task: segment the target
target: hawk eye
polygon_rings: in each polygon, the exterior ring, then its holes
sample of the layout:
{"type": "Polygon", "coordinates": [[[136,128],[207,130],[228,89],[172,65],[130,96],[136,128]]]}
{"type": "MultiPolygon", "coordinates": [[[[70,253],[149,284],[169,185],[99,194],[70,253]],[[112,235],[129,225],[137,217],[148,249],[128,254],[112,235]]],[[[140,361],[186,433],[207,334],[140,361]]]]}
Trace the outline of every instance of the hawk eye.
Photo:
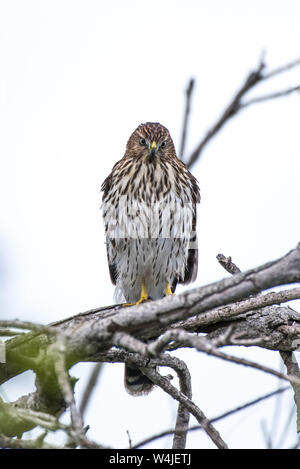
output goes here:
{"type": "Polygon", "coordinates": [[[164,148],[166,145],[166,141],[163,141],[160,146],[162,148],[164,148]]]}
{"type": "Polygon", "coordinates": [[[139,142],[141,144],[139,145],[145,146],[146,144],[146,140],[144,138],[140,138],[139,142]]]}

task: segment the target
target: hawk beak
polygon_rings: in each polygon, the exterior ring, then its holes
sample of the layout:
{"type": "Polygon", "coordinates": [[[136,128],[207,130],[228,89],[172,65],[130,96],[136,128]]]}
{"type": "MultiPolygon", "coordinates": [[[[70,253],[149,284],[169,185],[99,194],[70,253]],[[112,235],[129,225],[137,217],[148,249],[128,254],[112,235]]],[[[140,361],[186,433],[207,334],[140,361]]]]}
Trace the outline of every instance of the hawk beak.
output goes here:
{"type": "Polygon", "coordinates": [[[154,140],[151,144],[150,149],[150,153],[151,159],[153,159],[156,153],[157,149],[157,145],[155,141],[154,140]]]}

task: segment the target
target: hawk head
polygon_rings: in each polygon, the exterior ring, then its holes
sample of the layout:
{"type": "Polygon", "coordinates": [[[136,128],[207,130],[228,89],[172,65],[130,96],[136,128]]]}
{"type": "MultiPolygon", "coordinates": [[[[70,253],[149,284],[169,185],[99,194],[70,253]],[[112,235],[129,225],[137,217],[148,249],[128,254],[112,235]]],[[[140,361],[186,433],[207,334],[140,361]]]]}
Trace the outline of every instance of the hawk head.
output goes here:
{"type": "Polygon", "coordinates": [[[140,124],[130,137],[127,144],[126,151],[127,155],[134,155],[138,158],[142,158],[149,163],[153,162],[158,158],[164,159],[170,154],[175,155],[175,150],[174,145],[169,132],[167,128],[158,123],[148,122],[144,124],[140,124]]]}

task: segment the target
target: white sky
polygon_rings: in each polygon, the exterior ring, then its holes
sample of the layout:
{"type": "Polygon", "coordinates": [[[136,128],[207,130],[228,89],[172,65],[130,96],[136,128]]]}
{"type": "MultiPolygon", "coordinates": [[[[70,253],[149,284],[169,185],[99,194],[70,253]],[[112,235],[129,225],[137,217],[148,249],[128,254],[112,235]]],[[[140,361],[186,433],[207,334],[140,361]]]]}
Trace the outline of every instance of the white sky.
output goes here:
{"type": "MultiPolygon", "coordinates": [[[[46,323],[98,306],[112,303],[113,287],[109,279],[100,211],[100,185],[116,161],[123,156],[127,139],[140,122],[159,121],[169,129],[178,148],[184,107],[184,90],[191,75],[196,81],[188,149],[192,150],[229,101],[250,70],[256,66],[264,48],[270,69],[300,57],[300,4],[297,0],[248,2],[212,0],[92,1],[59,0],[43,1],[1,0],[0,5],[0,299],[3,319],[12,317],[46,323]]],[[[300,198],[299,94],[272,102],[253,106],[231,121],[208,147],[193,171],[200,184],[202,199],[199,214],[199,275],[194,287],[222,278],[225,274],[214,257],[220,252],[230,256],[243,270],[281,256],[298,244],[300,228],[299,205],[300,198]]],[[[90,436],[103,444],[124,447],[128,441],[126,430],[130,431],[133,442],[173,425],[176,407],[159,389],[146,398],[131,398],[123,390],[123,366],[107,364],[85,420],[91,427],[90,436]]],[[[195,401],[210,418],[273,389],[277,381],[258,372],[185,351],[179,355],[185,357],[192,370],[195,401]]],[[[272,426],[274,401],[269,401],[216,426],[231,447],[263,447],[265,443],[261,426],[262,419],[272,426]]],[[[264,84],[252,96],[300,84],[300,68],[264,84]]],[[[274,353],[251,348],[231,351],[275,367],[279,366],[279,356],[274,353]]],[[[10,400],[18,393],[31,391],[32,379],[29,375],[3,386],[10,400]]],[[[189,447],[211,446],[205,437],[198,432],[189,436],[189,447]]],[[[72,369],[74,375],[86,377],[91,365],[81,364],[72,369]]],[[[282,403],[282,419],[289,413],[292,402],[291,393],[282,403]]],[[[290,445],[295,441],[295,425],[288,436],[290,445]]],[[[153,447],[170,445],[169,440],[160,440],[153,447]]],[[[85,384],[84,377],[78,385],[78,395],[85,384]]]]}

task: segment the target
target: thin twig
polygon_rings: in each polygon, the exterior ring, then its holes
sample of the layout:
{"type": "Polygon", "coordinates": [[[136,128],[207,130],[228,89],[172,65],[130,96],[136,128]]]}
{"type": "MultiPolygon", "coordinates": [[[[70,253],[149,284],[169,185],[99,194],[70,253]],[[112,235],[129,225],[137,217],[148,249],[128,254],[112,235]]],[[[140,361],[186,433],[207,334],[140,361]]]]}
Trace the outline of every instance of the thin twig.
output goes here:
{"type": "Polygon", "coordinates": [[[80,403],[79,410],[81,416],[83,417],[86,410],[91,397],[93,391],[97,383],[99,377],[104,365],[101,362],[94,365],[88,380],[80,403]]]}
{"type": "MultiPolygon", "coordinates": [[[[273,416],[270,423],[271,432],[271,436],[272,442],[275,441],[277,434],[279,430],[279,424],[281,416],[282,404],[282,399],[283,395],[279,393],[274,403],[273,414],[273,416]]],[[[280,362],[279,371],[284,372],[284,369],[285,370],[283,361],[280,358],[280,362]]],[[[281,385],[281,380],[279,379],[278,378],[277,383],[278,389],[281,385]]],[[[275,444],[274,447],[276,447],[275,444]]]]}
{"type": "MultiPolygon", "coordinates": [[[[280,354],[285,365],[287,369],[287,373],[298,377],[299,381],[299,383],[291,382],[294,392],[294,400],[296,405],[297,411],[297,432],[300,432],[300,370],[295,355],[291,352],[285,352],[281,351],[280,354]]],[[[300,342],[298,339],[298,347],[300,342]]]]}
{"type": "Polygon", "coordinates": [[[64,341],[63,337],[58,335],[57,340],[52,346],[52,351],[54,358],[54,365],[59,385],[64,397],[65,402],[70,409],[72,430],[73,430],[72,435],[76,443],[80,444],[85,437],[85,431],[83,425],[83,421],[81,415],[78,411],[75,401],[74,394],[70,381],[65,361],[65,356],[66,350],[64,341]]]}
{"type": "Polygon", "coordinates": [[[290,62],[272,70],[269,72],[264,74],[263,79],[266,80],[280,74],[289,70],[296,67],[296,66],[300,65],[300,58],[297,58],[297,59],[290,62]]]}
{"type": "Polygon", "coordinates": [[[249,106],[255,104],[261,103],[267,101],[287,96],[298,91],[299,93],[300,89],[299,85],[296,86],[292,87],[265,95],[259,96],[253,98],[248,100],[240,105],[240,109],[244,109],[249,106]]]}
{"type": "MultiPolygon", "coordinates": [[[[261,402],[278,394],[280,394],[291,388],[287,385],[286,387],[278,389],[262,396],[246,403],[224,413],[218,416],[211,419],[210,420],[211,423],[215,423],[225,418],[241,411],[247,408],[255,405],[261,402]]],[[[143,440],[132,446],[132,449],[136,449],[141,447],[158,439],[174,434],[174,429],[169,429],[152,436],[143,440]]],[[[203,428],[200,424],[189,427],[188,432],[199,430],[203,430],[203,428]]]]}
{"type": "Polygon", "coordinates": [[[191,105],[191,99],[195,81],[193,78],[191,78],[187,87],[186,92],[186,99],[185,112],[184,116],[182,132],[180,150],[179,154],[179,158],[183,160],[185,148],[186,139],[189,121],[191,105]]]}
{"type": "Polygon", "coordinates": [[[270,435],[270,433],[267,427],[267,424],[265,419],[262,419],[260,422],[261,429],[263,437],[265,443],[265,447],[268,449],[272,449],[272,441],[270,435]]]}
{"type": "Polygon", "coordinates": [[[294,423],[295,413],[295,406],[294,403],[291,407],[290,411],[287,416],[286,419],[285,425],[284,425],[282,430],[281,435],[276,446],[275,447],[273,443],[273,447],[278,448],[282,448],[284,442],[288,434],[288,430],[292,423],[294,423]]]}
{"type": "MultiPolygon", "coordinates": [[[[176,422],[174,433],[172,449],[184,449],[186,446],[187,431],[189,426],[190,412],[182,402],[179,402],[178,406],[176,422]]],[[[179,384],[180,392],[186,396],[191,400],[192,399],[192,395],[191,376],[188,367],[184,361],[164,353],[164,358],[168,358],[172,367],[177,373],[179,380],[179,384]]]]}
{"type": "Polygon", "coordinates": [[[129,430],[127,428],[126,432],[128,437],[129,449],[133,448],[132,447],[132,442],[129,430]]]}

